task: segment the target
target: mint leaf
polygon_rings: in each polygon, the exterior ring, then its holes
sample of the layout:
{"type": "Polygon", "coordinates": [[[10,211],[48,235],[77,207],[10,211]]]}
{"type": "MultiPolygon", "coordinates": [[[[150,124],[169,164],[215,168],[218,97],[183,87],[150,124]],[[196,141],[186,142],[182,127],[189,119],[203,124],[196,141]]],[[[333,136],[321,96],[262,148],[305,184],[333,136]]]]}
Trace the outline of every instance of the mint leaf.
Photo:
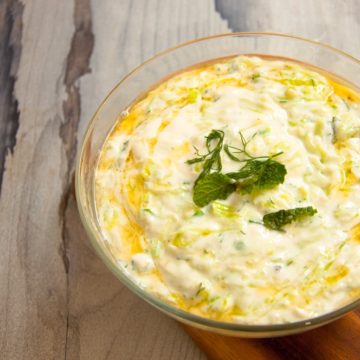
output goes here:
{"type": "Polygon", "coordinates": [[[250,193],[256,189],[270,189],[284,182],[284,179],[287,172],[284,165],[270,158],[266,160],[255,160],[257,159],[248,160],[244,166],[237,172],[225,174],[229,177],[237,181],[237,185],[241,192],[246,193],[250,193]]]}
{"type": "Polygon", "coordinates": [[[194,187],[193,200],[197,206],[202,207],[210,203],[211,201],[219,199],[225,200],[230,194],[236,190],[236,186],[231,178],[227,176],[220,173],[212,173],[204,176],[204,177],[197,181],[194,187]]]}
{"type": "Polygon", "coordinates": [[[264,215],[263,218],[263,222],[264,226],[272,230],[282,230],[282,227],[287,224],[304,219],[305,217],[312,216],[317,213],[317,210],[310,206],[306,207],[302,207],[286,210],[282,210],[264,215]]]}

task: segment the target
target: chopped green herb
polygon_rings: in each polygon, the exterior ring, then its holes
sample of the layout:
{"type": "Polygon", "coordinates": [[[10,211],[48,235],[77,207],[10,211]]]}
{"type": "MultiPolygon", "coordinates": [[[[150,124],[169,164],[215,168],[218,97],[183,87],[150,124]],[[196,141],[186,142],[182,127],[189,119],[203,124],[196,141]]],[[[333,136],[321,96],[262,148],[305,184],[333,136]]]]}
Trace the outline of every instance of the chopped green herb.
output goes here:
{"type": "Polygon", "coordinates": [[[235,243],[234,241],[234,245],[235,249],[240,251],[244,249],[245,247],[245,243],[242,241],[236,241],[235,243]]]}
{"type": "Polygon", "coordinates": [[[324,270],[325,271],[326,271],[331,267],[334,262],[334,260],[329,262],[325,265],[324,270]]]}
{"type": "Polygon", "coordinates": [[[202,291],[206,289],[206,287],[201,283],[200,283],[197,291],[195,295],[196,296],[198,296],[202,291]]]}
{"type": "Polygon", "coordinates": [[[347,241],[346,239],[344,242],[340,244],[339,249],[340,250],[346,245],[347,241]]]}
{"type": "Polygon", "coordinates": [[[148,213],[152,215],[155,215],[153,211],[152,210],[148,208],[144,208],[143,211],[148,213]]]}
{"type": "Polygon", "coordinates": [[[269,213],[263,216],[263,222],[264,226],[272,230],[276,230],[281,231],[282,227],[295,221],[301,220],[309,216],[314,216],[317,212],[317,210],[310,206],[306,207],[301,207],[292,209],[284,210],[276,211],[278,212],[269,213]]]}
{"type": "Polygon", "coordinates": [[[270,129],[269,128],[265,128],[257,132],[257,134],[263,136],[269,133],[270,131],[270,129]]]}
{"type": "Polygon", "coordinates": [[[248,220],[249,223],[254,224],[264,225],[263,222],[255,220],[249,219],[251,220],[248,220]]]}
{"type": "Polygon", "coordinates": [[[125,151],[129,143],[129,140],[125,141],[122,145],[121,152],[125,151]]]}
{"type": "Polygon", "coordinates": [[[203,216],[204,214],[205,213],[201,210],[200,209],[196,210],[192,216],[195,217],[203,216]]]}
{"type": "Polygon", "coordinates": [[[337,137],[336,122],[339,120],[334,116],[333,115],[331,123],[332,131],[332,142],[333,144],[337,142],[337,137]]]}
{"type": "Polygon", "coordinates": [[[264,205],[265,207],[270,208],[275,208],[276,206],[273,200],[271,198],[265,202],[264,205]]]}
{"type": "Polygon", "coordinates": [[[279,103],[286,103],[290,100],[289,99],[283,98],[279,98],[278,102],[279,100],[279,103]]]}
{"type": "Polygon", "coordinates": [[[226,199],[230,194],[236,190],[236,186],[233,180],[227,176],[217,172],[215,173],[208,174],[195,183],[193,197],[193,201],[197,206],[202,207],[210,203],[211,201],[219,199],[226,199]]]}
{"type": "Polygon", "coordinates": [[[254,73],[252,76],[252,80],[255,81],[259,78],[260,78],[261,74],[260,76],[260,73],[254,73]]]}

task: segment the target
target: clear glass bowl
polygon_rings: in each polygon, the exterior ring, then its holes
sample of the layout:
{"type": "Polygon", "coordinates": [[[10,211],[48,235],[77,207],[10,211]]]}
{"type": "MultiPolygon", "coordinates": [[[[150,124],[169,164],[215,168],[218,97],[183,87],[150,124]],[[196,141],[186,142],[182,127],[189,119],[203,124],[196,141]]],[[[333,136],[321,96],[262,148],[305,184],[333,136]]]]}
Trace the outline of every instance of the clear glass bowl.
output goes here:
{"type": "Polygon", "coordinates": [[[85,134],[77,161],[76,176],[76,195],[81,218],[91,241],[96,251],[115,276],[136,294],[149,303],[170,316],[180,321],[203,329],[234,336],[255,337],[268,337],[293,334],[314,328],[337,319],[346,313],[360,306],[360,299],[330,313],[308,320],[284,324],[256,326],[217,321],[195,315],[170,305],[153,296],[139,287],[129,279],[117,264],[109,246],[103,240],[96,213],[94,190],[94,174],[100,150],[107,136],[121,112],[156,84],[178,71],[193,65],[215,59],[243,54],[248,55],[266,55],[289,58],[304,62],[323,69],[351,83],[357,88],[360,84],[360,61],[341,51],[314,41],[282,34],[270,33],[234,33],[214,36],[188,42],[158,54],[134,70],[116,85],[97,110],[90,123],[85,134]]]}

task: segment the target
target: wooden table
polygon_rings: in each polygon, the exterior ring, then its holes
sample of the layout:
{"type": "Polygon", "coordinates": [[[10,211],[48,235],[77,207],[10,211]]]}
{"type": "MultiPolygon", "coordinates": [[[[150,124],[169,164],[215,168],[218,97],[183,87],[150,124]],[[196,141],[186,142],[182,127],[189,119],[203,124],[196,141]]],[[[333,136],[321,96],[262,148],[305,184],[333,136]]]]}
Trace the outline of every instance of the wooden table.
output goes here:
{"type": "Polygon", "coordinates": [[[319,0],[291,1],[271,0],[65,0],[0,0],[0,174],[1,186],[0,211],[0,359],[202,359],[206,358],[179,325],[140,300],[122,286],[100,261],[91,249],[79,219],[74,198],[73,183],[74,161],[84,129],[100,101],[122,76],[155,53],[183,41],[211,34],[232,31],[278,31],[302,35],[326,42],[360,57],[360,2],[356,0],[338,1],[319,0]]]}

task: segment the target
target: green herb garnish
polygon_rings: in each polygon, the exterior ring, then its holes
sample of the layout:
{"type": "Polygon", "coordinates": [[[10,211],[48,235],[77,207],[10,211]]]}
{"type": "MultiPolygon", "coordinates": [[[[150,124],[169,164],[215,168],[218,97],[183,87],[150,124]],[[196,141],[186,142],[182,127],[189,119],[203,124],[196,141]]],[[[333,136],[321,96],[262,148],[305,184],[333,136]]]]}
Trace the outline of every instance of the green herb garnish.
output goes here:
{"type": "Polygon", "coordinates": [[[220,130],[212,130],[209,135],[205,137],[206,139],[206,146],[208,153],[204,155],[199,154],[198,149],[195,148],[197,157],[186,161],[189,165],[197,163],[204,162],[202,171],[199,175],[195,182],[195,185],[203,178],[213,170],[219,172],[221,171],[222,167],[220,152],[221,152],[223,146],[224,132],[220,130]]]}
{"type": "Polygon", "coordinates": [[[334,145],[337,141],[337,133],[336,122],[338,121],[337,117],[333,116],[331,121],[332,135],[332,142],[334,145]]]}
{"type": "Polygon", "coordinates": [[[278,99],[279,103],[286,103],[290,100],[285,98],[284,98],[280,98],[278,99]]]}
{"type": "Polygon", "coordinates": [[[224,151],[229,157],[231,159],[238,162],[245,162],[245,164],[239,171],[226,174],[229,177],[237,181],[237,186],[240,191],[244,193],[250,193],[256,189],[270,189],[283,182],[287,172],[284,165],[272,159],[282,154],[282,152],[279,152],[271,156],[263,156],[255,157],[249,154],[247,150],[247,146],[252,139],[258,134],[256,133],[248,140],[245,139],[241,132],[239,132],[242,144],[242,148],[238,148],[226,145],[224,147],[224,151]],[[242,159],[235,155],[236,154],[246,157],[242,159]]]}
{"type": "Polygon", "coordinates": [[[270,189],[283,182],[287,172],[285,166],[272,159],[283,153],[279,152],[271,156],[263,156],[253,157],[247,150],[247,146],[257,133],[256,133],[247,141],[241,132],[239,132],[242,144],[242,148],[238,148],[225,144],[224,151],[231,160],[245,164],[239,171],[226,174],[220,174],[222,167],[220,153],[223,147],[224,132],[219,130],[213,130],[206,138],[206,145],[208,153],[204,155],[200,155],[197,150],[198,157],[187,161],[188,164],[204,162],[203,169],[195,182],[194,187],[193,201],[197,206],[202,207],[217,199],[225,200],[231,193],[238,189],[240,192],[248,194],[254,190],[265,189],[270,189]]]}
{"type": "MultiPolygon", "coordinates": [[[[225,153],[229,156],[230,159],[239,162],[243,162],[247,160],[245,159],[241,159],[238,157],[234,155],[236,154],[243,155],[247,158],[254,159],[256,158],[252,156],[248,153],[247,148],[248,145],[251,141],[257,134],[257,132],[256,132],[251,136],[249,140],[246,140],[241,131],[239,133],[242,145],[242,148],[239,148],[225,144],[224,149],[225,153]]],[[[255,157],[258,158],[263,158],[261,157],[255,157]]]]}
{"type": "Polygon", "coordinates": [[[127,149],[129,142],[129,140],[125,141],[122,145],[121,152],[123,152],[127,149]]]}
{"type": "Polygon", "coordinates": [[[212,201],[219,199],[225,200],[230,194],[236,190],[236,185],[233,180],[229,177],[218,172],[208,174],[196,182],[194,187],[193,200],[197,206],[202,207],[208,204],[212,201]]]}
{"type": "Polygon", "coordinates": [[[312,216],[316,214],[317,210],[310,206],[306,207],[301,207],[292,209],[284,210],[276,211],[278,212],[269,213],[263,216],[263,222],[264,226],[270,229],[275,230],[281,231],[282,227],[295,221],[301,220],[309,216],[312,216]]]}
{"type": "Polygon", "coordinates": [[[260,73],[254,73],[252,76],[252,80],[255,81],[259,78],[260,78],[260,73]]]}
{"type": "Polygon", "coordinates": [[[200,293],[204,291],[205,289],[206,291],[206,287],[202,284],[204,283],[201,282],[198,287],[198,289],[195,295],[196,296],[200,295],[200,293]]]}
{"type": "Polygon", "coordinates": [[[240,251],[244,249],[245,248],[245,244],[244,242],[240,240],[240,241],[233,242],[235,243],[233,244],[235,248],[235,249],[240,251]]]}
{"type": "Polygon", "coordinates": [[[259,160],[249,159],[246,163],[238,172],[228,173],[227,176],[237,181],[237,186],[239,190],[243,193],[250,193],[254,190],[259,189],[270,189],[284,182],[284,179],[287,172],[284,165],[270,158],[266,160],[259,160]]]}
{"type": "Polygon", "coordinates": [[[200,209],[196,210],[192,216],[195,217],[203,216],[204,214],[205,213],[201,210],[200,209]]]}
{"type": "Polygon", "coordinates": [[[152,215],[155,215],[153,211],[152,210],[148,208],[144,208],[143,211],[148,213],[152,215]]]}

